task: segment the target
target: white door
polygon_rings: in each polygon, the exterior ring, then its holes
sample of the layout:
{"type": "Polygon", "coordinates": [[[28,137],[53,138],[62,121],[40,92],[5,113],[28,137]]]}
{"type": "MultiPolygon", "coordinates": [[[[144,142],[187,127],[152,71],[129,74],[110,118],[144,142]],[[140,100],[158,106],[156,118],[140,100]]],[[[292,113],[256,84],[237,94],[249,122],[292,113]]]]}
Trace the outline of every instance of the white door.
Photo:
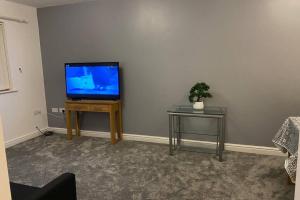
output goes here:
{"type": "Polygon", "coordinates": [[[0,199],[3,200],[11,200],[11,196],[10,189],[8,173],[7,162],[5,150],[4,141],[3,131],[2,127],[1,116],[0,118],[0,178],[0,199]]]}

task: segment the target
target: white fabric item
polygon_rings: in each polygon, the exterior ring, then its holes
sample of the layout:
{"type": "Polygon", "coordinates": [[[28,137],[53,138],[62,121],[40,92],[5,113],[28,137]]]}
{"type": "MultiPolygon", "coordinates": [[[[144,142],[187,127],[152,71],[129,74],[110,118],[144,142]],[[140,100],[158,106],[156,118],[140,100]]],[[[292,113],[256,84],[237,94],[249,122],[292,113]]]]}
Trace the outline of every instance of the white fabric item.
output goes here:
{"type": "Polygon", "coordinates": [[[290,157],[286,159],[285,164],[285,168],[293,183],[295,183],[296,177],[297,162],[298,154],[298,144],[300,128],[300,117],[289,117],[289,118],[285,120],[285,121],[275,136],[272,141],[281,151],[285,153],[288,152],[290,155],[290,157]]]}

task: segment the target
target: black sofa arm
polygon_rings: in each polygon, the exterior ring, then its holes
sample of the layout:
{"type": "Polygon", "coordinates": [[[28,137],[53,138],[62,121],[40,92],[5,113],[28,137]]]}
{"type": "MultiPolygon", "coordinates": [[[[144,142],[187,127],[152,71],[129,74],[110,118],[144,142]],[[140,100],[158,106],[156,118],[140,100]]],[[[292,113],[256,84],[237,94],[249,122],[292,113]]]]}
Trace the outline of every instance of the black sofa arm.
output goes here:
{"type": "Polygon", "coordinates": [[[70,173],[65,173],[49,183],[42,188],[38,191],[35,192],[30,198],[30,200],[77,200],[76,190],[76,186],[75,175],[70,173]]]}

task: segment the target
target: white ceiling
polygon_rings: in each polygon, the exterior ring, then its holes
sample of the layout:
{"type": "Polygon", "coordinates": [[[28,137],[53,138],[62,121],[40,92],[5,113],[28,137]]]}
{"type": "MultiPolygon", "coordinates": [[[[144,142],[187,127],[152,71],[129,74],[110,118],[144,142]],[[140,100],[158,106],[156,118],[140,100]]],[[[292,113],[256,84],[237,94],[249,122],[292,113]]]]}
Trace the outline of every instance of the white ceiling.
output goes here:
{"type": "Polygon", "coordinates": [[[10,1],[26,5],[32,6],[38,8],[53,6],[55,6],[69,4],[84,2],[92,1],[94,0],[8,0],[6,1],[10,1]]]}

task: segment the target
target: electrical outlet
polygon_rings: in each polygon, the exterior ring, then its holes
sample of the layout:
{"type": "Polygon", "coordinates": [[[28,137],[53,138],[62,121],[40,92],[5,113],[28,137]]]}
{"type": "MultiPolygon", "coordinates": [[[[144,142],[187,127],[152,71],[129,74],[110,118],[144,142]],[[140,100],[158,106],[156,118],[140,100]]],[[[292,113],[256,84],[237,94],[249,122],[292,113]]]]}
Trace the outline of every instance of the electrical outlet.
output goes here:
{"type": "Polygon", "coordinates": [[[52,112],[55,113],[59,112],[59,109],[57,108],[52,108],[52,112]]]}
{"type": "Polygon", "coordinates": [[[35,110],[33,114],[36,116],[37,115],[41,115],[42,111],[41,113],[41,110],[35,110]]]}
{"type": "Polygon", "coordinates": [[[59,108],[59,112],[62,113],[64,113],[65,112],[65,108],[59,108]]]}

